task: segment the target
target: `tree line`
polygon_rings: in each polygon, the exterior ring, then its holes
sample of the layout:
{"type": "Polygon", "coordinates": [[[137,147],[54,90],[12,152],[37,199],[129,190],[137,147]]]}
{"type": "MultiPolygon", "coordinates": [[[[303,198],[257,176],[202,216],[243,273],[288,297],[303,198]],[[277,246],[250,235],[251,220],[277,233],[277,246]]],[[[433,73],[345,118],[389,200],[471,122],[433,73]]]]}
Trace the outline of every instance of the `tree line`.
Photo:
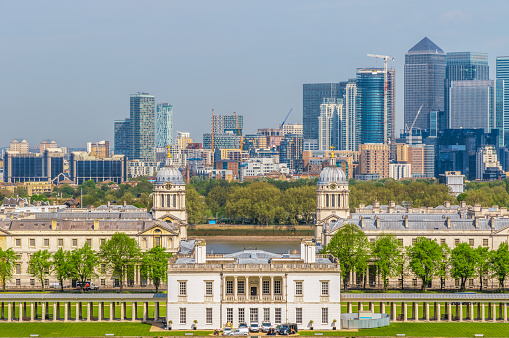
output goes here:
{"type": "MultiPolygon", "coordinates": [[[[157,293],[162,282],[166,283],[168,259],[173,255],[166,252],[160,245],[142,253],[137,241],[123,233],[115,233],[109,240],[105,240],[101,245],[99,252],[93,251],[87,243],[82,247],[67,252],[61,248],[53,254],[46,250],[39,250],[31,255],[28,265],[28,273],[40,282],[44,291],[45,279],[52,274],[60,283],[61,291],[64,291],[64,281],[69,280],[80,282],[82,292],[86,282],[94,277],[109,274],[119,279],[121,293],[123,289],[123,283],[128,278],[133,278],[136,267],[139,267],[141,276],[153,282],[157,293]]],[[[13,278],[18,259],[17,255],[12,248],[5,250],[0,249],[0,278],[5,292],[6,282],[13,278]]]]}
{"type": "Polygon", "coordinates": [[[414,243],[410,246],[404,247],[398,239],[392,234],[380,234],[373,242],[369,242],[363,231],[353,224],[347,224],[338,230],[323,251],[338,258],[341,269],[344,290],[346,291],[350,280],[350,273],[353,271],[362,276],[365,286],[367,277],[366,273],[369,262],[374,265],[383,282],[384,291],[387,291],[389,278],[394,277],[400,277],[401,289],[404,289],[403,281],[410,273],[421,280],[421,290],[425,291],[435,277],[440,278],[440,289],[444,288],[445,280],[450,277],[459,281],[459,291],[466,291],[466,282],[470,279],[479,278],[480,286],[479,291],[483,290],[483,281],[488,278],[497,278],[499,285],[499,289],[503,291],[505,281],[509,274],[509,247],[507,242],[501,243],[497,250],[492,250],[481,246],[474,248],[467,243],[460,243],[451,250],[446,243],[438,244],[436,240],[429,239],[425,237],[417,237],[414,243]]]}

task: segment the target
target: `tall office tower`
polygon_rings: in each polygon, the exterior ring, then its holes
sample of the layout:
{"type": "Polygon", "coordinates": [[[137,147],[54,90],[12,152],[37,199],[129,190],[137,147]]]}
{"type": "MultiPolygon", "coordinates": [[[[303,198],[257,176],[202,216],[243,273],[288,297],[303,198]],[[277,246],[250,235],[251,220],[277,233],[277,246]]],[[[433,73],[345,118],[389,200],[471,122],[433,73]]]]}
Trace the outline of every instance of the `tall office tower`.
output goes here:
{"type": "Polygon", "coordinates": [[[131,131],[129,155],[130,159],[136,159],[154,162],[155,160],[155,97],[146,93],[139,93],[130,95],[130,125],[131,131]]]}
{"type": "Polygon", "coordinates": [[[449,89],[453,81],[489,80],[489,74],[488,57],[487,53],[465,52],[448,52],[446,58],[446,72],[445,83],[444,102],[445,118],[448,124],[446,128],[450,128],[450,114],[449,89]]]}
{"type": "Polygon", "coordinates": [[[346,85],[345,92],[343,99],[343,109],[341,121],[343,127],[341,130],[340,150],[357,151],[359,143],[359,137],[358,133],[359,127],[359,120],[357,117],[356,105],[357,91],[356,79],[349,79],[346,85]]]}
{"type": "MultiPolygon", "coordinates": [[[[356,103],[357,117],[359,121],[358,135],[360,136],[359,144],[370,143],[384,143],[384,69],[374,68],[367,68],[365,69],[357,69],[357,98],[356,103]]],[[[395,102],[394,98],[395,90],[395,69],[388,69],[387,117],[387,140],[389,144],[394,144],[395,138],[394,131],[395,125],[395,102]]]]}
{"type": "Polygon", "coordinates": [[[203,134],[203,147],[206,149],[211,149],[213,142],[213,149],[240,149],[241,138],[243,126],[243,115],[213,115],[212,126],[213,133],[207,133],[203,134]]]}
{"type": "Polygon", "coordinates": [[[333,98],[338,99],[343,98],[347,82],[340,82],[338,83],[327,83],[307,84],[303,84],[303,135],[304,139],[318,139],[318,118],[320,114],[320,106],[323,102],[323,98],[333,98]]]}
{"type": "Polygon", "coordinates": [[[409,127],[415,122],[414,129],[430,130],[430,111],[443,111],[444,107],[444,86],[446,63],[446,55],[443,50],[426,37],[425,37],[405,54],[404,83],[404,123],[409,127]],[[422,108],[416,121],[417,114],[422,104],[422,108]]]}
{"type": "Polygon", "coordinates": [[[321,112],[318,118],[319,126],[319,136],[318,140],[319,146],[319,150],[329,150],[332,145],[335,149],[339,149],[340,131],[340,118],[343,108],[343,104],[342,99],[328,98],[324,98],[323,102],[320,107],[321,108],[321,112]]]}
{"type": "Polygon", "coordinates": [[[282,139],[280,146],[280,163],[286,163],[289,169],[293,172],[302,172],[303,168],[302,152],[303,152],[303,135],[294,135],[288,134],[282,139]]]}
{"type": "Polygon", "coordinates": [[[494,94],[494,80],[472,80],[470,81],[452,81],[449,90],[449,100],[450,104],[449,111],[449,123],[451,129],[482,129],[487,133],[496,128],[496,122],[494,94]]]}
{"type": "Polygon", "coordinates": [[[498,110],[502,109],[504,130],[504,146],[509,147],[509,56],[499,56],[496,60],[496,68],[497,90],[497,100],[498,110]]]}
{"type": "Polygon", "coordinates": [[[114,121],[114,151],[115,155],[124,155],[130,157],[129,151],[130,147],[130,138],[131,132],[130,121],[128,118],[124,120],[118,120],[114,121]]]}
{"type": "Polygon", "coordinates": [[[157,104],[156,130],[156,148],[163,148],[169,145],[173,145],[173,110],[172,105],[166,102],[161,102],[157,104]]]}

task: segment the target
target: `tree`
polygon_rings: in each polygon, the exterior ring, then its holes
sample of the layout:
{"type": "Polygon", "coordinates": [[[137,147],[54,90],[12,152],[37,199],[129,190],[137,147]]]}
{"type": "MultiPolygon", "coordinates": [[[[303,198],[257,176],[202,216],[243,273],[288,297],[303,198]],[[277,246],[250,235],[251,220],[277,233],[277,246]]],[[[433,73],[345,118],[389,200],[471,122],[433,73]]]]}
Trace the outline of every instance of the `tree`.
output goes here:
{"type": "Polygon", "coordinates": [[[384,291],[387,291],[388,282],[388,278],[397,275],[399,266],[401,265],[401,252],[402,246],[400,241],[392,234],[382,234],[377,237],[372,246],[371,250],[375,265],[377,268],[378,272],[381,276],[384,284],[384,291]]]}
{"type": "Polygon", "coordinates": [[[53,264],[52,269],[60,283],[62,293],[64,290],[64,280],[68,279],[70,274],[69,257],[70,253],[61,248],[53,254],[53,264]]]}
{"type": "Polygon", "coordinates": [[[6,289],[6,282],[12,278],[14,269],[16,265],[17,256],[12,248],[6,250],[2,250],[0,247],[0,278],[2,282],[3,290],[5,293],[6,289]]]}
{"type": "Polygon", "coordinates": [[[167,278],[168,259],[172,257],[172,254],[165,251],[165,249],[160,246],[156,246],[143,254],[142,261],[140,269],[141,276],[148,279],[152,280],[153,283],[156,289],[156,293],[159,292],[159,288],[161,281],[166,282],[167,278]]]}
{"type": "Polygon", "coordinates": [[[483,282],[486,277],[487,279],[492,270],[491,262],[491,253],[488,247],[479,246],[476,250],[476,262],[475,267],[476,273],[479,278],[480,283],[480,287],[479,291],[482,291],[483,287],[483,282]]]}
{"type": "Polygon", "coordinates": [[[323,251],[332,255],[338,259],[341,267],[341,276],[343,280],[343,284],[344,290],[346,290],[350,279],[350,272],[355,270],[358,271],[366,266],[369,256],[369,246],[368,241],[363,231],[362,232],[356,224],[346,224],[340,228],[332,238],[323,251]]]}
{"type": "Polygon", "coordinates": [[[217,185],[211,189],[207,195],[205,200],[208,207],[212,213],[213,217],[218,217],[218,214],[223,211],[227,201],[229,192],[229,189],[225,186],[217,185]]]}
{"type": "Polygon", "coordinates": [[[494,272],[493,276],[497,278],[499,282],[499,286],[502,291],[504,287],[504,282],[506,277],[509,272],[509,248],[507,242],[503,242],[499,245],[498,250],[492,251],[491,258],[491,263],[493,268],[493,272],[494,272]]]}
{"type": "Polygon", "coordinates": [[[415,242],[411,247],[407,247],[407,251],[409,259],[409,266],[413,273],[422,280],[421,290],[425,291],[428,284],[430,284],[433,277],[437,272],[442,256],[442,250],[436,241],[428,239],[424,237],[417,237],[415,242]]]}
{"type": "Polygon", "coordinates": [[[186,185],[186,207],[188,216],[188,220],[189,224],[198,224],[202,223],[204,210],[203,198],[191,185],[186,185]]]}
{"type": "Polygon", "coordinates": [[[449,261],[450,253],[450,249],[446,243],[442,243],[440,246],[441,253],[441,257],[439,263],[438,262],[438,267],[436,275],[440,278],[440,285],[441,291],[444,287],[446,278],[447,278],[450,268],[450,259],[449,261]]]}
{"type": "Polygon", "coordinates": [[[82,293],[86,282],[91,278],[97,276],[95,272],[96,267],[99,262],[99,258],[96,252],[89,247],[87,243],[81,248],[73,250],[69,255],[69,261],[68,259],[69,269],[69,277],[80,282],[81,291],[82,293]]]}
{"type": "Polygon", "coordinates": [[[49,275],[52,264],[51,260],[52,254],[47,250],[39,250],[32,255],[29,262],[28,269],[28,273],[37,278],[40,282],[42,287],[42,291],[44,291],[44,281],[46,276],[49,275]]]}
{"type": "Polygon", "coordinates": [[[113,275],[118,276],[120,283],[120,292],[123,292],[123,280],[133,271],[136,264],[139,260],[141,253],[138,243],[132,238],[131,238],[124,233],[117,232],[112,236],[110,240],[106,240],[101,246],[100,251],[100,256],[110,270],[112,271],[113,275]]]}
{"type": "Polygon", "coordinates": [[[460,279],[460,291],[465,291],[466,287],[466,280],[475,276],[476,252],[469,244],[465,243],[460,243],[452,250],[451,255],[451,277],[460,279]]]}

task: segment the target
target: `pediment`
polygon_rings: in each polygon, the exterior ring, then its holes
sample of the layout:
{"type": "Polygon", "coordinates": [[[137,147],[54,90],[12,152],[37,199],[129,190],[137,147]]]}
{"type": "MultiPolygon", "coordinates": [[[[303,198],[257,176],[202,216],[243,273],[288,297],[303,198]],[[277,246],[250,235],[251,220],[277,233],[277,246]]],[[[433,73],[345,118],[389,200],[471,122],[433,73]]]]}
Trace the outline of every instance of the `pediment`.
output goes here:
{"type": "Polygon", "coordinates": [[[180,225],[185,224],[187,223],[183,220],[175,216],[170,213],[166,213],[157,219],[159,221],[163,221],[172,223],[180,225]]]}
{"type": "Polygon", "coordinates": [[[174,228],[169,225],[164,221],[159,221],[158,219],[153,225],[146,229],[142,232],[139,233],[142,235],[157,235],[155,234],[164,235],[178,235],[179,232],[177,227],[174,228]]]}

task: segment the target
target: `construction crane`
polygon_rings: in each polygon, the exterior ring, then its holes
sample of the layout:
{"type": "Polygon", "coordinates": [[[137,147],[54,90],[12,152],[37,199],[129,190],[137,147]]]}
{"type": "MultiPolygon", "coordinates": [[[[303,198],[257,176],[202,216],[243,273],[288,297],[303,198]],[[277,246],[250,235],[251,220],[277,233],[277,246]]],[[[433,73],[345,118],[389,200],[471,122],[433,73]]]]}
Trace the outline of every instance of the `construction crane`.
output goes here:
{"type": "Polygon", "coordinates": [[[412,124],[408,132],[409,132],[409,144],[412,145],[412,130],[415,124],[420,113],[423,106],[423,104],[421,104],[421,105],[412,124]]]}
{"type": "Polygon", "coordinates": [[[240,151],[244,150],[243,149],[243,140],[242,133],[241,133],[239,124],[238,117],[236,113],[237,112],[234,112],[236,120],[237,130],[239,134],[240,138],[240,151]]]}
{"type": "Polygon", "coordinates": [[[389,60],[394,61],[395,59],[394,57],[372,54],[367,54],[368,57],[372,57],[377,58],[384,59],[384,122],[383,120],[384,126],[384,144],[387,144],[387,139],[388,125],[387,127],[388,119],[388,112],[387,114],[388,104],[387,96],[388,90],[388,78],[387,61],[389,60]]]}
{"type": "Polygon", "coordinates": [[[214,148],[214,109],[212,109],[211,130],[211,149],[213,152],[214,148]]]}
{"type": "MultiPolygon", "coordinates": [[[[284,125],[293,109],[292,107],[290,110],[283,121],[278,131],[278,132],[277,136],[280,136],[283,129],[284,125]]],[[[275,146],[275,137],[273,137],[271,141],[270,148],[274,148],[275,146]]]]}

